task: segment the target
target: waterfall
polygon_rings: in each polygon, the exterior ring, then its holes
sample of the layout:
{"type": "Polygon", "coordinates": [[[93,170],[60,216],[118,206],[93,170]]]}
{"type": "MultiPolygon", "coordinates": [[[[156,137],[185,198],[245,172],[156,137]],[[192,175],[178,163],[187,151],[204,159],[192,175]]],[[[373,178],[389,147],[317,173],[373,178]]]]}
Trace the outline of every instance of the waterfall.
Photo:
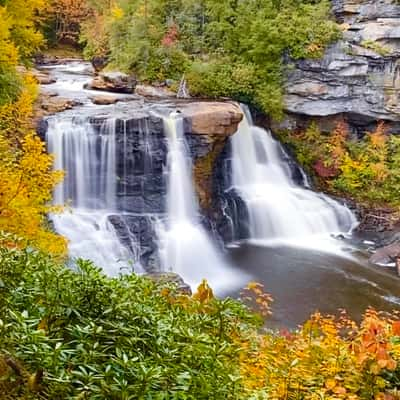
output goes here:
{"type": "Polygon", "coordinates": [[[202,225],[193,183],[191,158],[188,154],[186,142],[184,137],[183,120],[177,113],[173,113],[168,117],[164,119],[164,125],[168,140],[169,151],[168,156],[168,179],[167,208],[168,212],[167,219],[159,228],[159,237],[160,241],[159,248],[160,256],[164,270],[176,272],[183,277],[186,282],[195,288],[204,277],[209,281],[214,289],[221,290],[233,287],[243,282],[243,277],[236,271],[231,270],[218,252],[205,229],[202,225]]]}
{"type": "Polygon", "coordinates": [[[108,119],[101,123],[98,132],[90,122],[89,118],[77,118],[53,117],[48,120],[48,127],[46,138],[49,153],[54,154],[54,168],[66,171],[65,180],[56,187],[54,195],[54,204],[65,205],[65,211],[61,214],[51,216],[55,229],[69,240],[69,255],[74,258],[83,258],[92,260],[98,266],[110,275],[115,275],[125,269],[132,269],[131,261],[132,255],[130,251],[120,243],[114,228],[109,220],[109,216],[116,212],[116,186],[117,182],[116,167],[116,142],[115,138],[116,126],[115,119],[108,119]]]}
{"type": "Polygon", "coordinates": [[[285,160],[285,154],[279,143],[272,136],[270,132],[253,125],[249,111],[245,109],[245,119],[240,123],[237,133],[231,138],[232,150],[232,185],[246,203],[249,215],[250,235],[251,239],[271,242],[288,241],[302,242],[308,246],[313,244],[313,240],[317,237],[328,236],[340,233],[348,233],[356,225],[356,219],[349,209],[321,193],[317,193],[299,186],[294,182],[289,165],[285,160]]]}

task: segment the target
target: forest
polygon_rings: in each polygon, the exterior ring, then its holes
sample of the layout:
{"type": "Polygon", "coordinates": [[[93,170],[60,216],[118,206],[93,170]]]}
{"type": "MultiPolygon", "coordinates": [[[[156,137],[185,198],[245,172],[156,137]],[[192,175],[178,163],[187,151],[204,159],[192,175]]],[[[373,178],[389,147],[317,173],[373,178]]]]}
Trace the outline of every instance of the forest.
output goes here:
{"type": "MultiPolygon", "coordinates": [[[[38,60],[45,58],[86,60],[106,71],[121,71],[142,84],[177,91],[184,80],[192,98],[213,102],[227,99],[248,104],[254,112],[278,124],[285,118],[285,94],[287,78],[299,60],[320,60],[329,46],[342,38],[346,27],[335,19],[330,0],[0,0],[0,399],[41,400],[77,399],[120,400],[139,399],[178,400],[225,399],[400,400],[400,309],[394,301],[392,313],[369,307],[358,319],[341,309],[333,316],[314,310],[307,320],[295,329],[270,324],[275,302],[266,283],[250,280],[236,296],[218,296],[205,277],[190,294],[172,282],[159,282],[137,273],[110,276],[89,260],[68,257],[69,239],[58,233],[50,216],[70,211],[72,205],[53,203],[53,192],[68,175],[68,171],[54,169],[55,155],[47,152],[46,144],[36,132],[41,88],[35,73],[38,60]]],[[[315,120],[298,129],[278,128],[273,134],[288,148],[318,189],[337,197],[347,198],[368,207],[384,207],[399,215],[400,143],[397,135],[388,134],[386,120],[367,127],[356,141],[352,124],[339,119],[328,133],[315,120]]]]}

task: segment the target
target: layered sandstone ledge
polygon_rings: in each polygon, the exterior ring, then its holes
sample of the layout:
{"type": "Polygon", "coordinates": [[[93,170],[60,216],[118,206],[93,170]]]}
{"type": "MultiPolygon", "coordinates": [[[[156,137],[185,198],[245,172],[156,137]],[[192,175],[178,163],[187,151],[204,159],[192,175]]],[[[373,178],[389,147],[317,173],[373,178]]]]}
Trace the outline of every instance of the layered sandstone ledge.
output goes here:
{"type": "Polygon", "coordinates": [[[391,0],[332,0],[334,13],[343,30],[343,39],[328,48],[323,58],[319,60],[301,60],[295,63],[288,74],[285,89],[285,108],[288,114],[286,126],[291,127],[304,121],[304,119],[316,118],[321,125],[327,124],[329,130],[332,117],[343,114],[353,128],[362,132],[364,128],[378,120],[386,120],[395,132],[400,126],[400,58],[400,5],[391,0]]]}

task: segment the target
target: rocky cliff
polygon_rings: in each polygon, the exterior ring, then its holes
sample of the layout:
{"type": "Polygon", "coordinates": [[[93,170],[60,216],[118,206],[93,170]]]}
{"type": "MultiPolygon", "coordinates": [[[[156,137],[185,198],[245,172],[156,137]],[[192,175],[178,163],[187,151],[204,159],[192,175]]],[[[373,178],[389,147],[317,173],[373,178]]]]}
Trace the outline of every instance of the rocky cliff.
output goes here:
{"type": "Polygon", "coordinates": [[[329,126],[334,117],[343,114],[353,128],[361,132],[377,120],[386,120],[393,131],[400,131],[400,105],[399,101],[400,89],[400,5],[393,0],[332,0],[333,11],[343,30],[342,40],[334,44],[327,49],[323,58],[318,60],[300,60],[289,67],[286,86],[285,107],[288,114],[285,124],[286,128],[296,126],[310,119],[316,119],[329,126]]]}

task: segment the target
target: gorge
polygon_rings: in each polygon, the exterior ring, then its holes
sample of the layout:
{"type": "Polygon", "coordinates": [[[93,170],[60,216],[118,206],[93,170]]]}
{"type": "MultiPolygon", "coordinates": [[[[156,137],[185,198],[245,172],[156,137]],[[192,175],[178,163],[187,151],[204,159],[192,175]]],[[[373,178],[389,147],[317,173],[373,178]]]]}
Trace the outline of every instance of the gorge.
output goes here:
{"type": "Polygon", "coordinates": [[[44,94],[53,91],[80,104],[74,108],[46,117],[41,124],[40,133],[45,137],[49,152],[55,155],[55,168],[66,170],[65,181],[56,188],[54,203],[68,205],[63,213],[51,216],[55,229],[69,239],[69,256],[91,259],[110,276],[133,271],[138,273],[175,272],[194,287],[205,277],[220,295],[235,294],[251,279],[260,280],[276,298],[277,310],[273,313],[277,324],[296,325],[312,311],[316,304],[324,311],[332,311],[344,306],[357,316],[370,304],[388,310],[397,305],[398,288],[389,275],[369,268],[352,245],[334,237],[344,238],[356,224],[356,218],[346,206],[324,195],[312,191],[303,172],[268,132],[252,125],[251,116],[245,107],[243,113],[237,104],[187,101],[168,99],[148,99],[135,95],[107,94],[114,97],[115,104],[103,106],[92,104],[94,92],[83,87],[91,78],[90,65],[77,62],[44,68],[56,81],[43,87],[44,94]],[[290,292],[295,297],[308,295],[311,301],[300,304],[287,296],[290,292]],[[325,287],[325,298],[316,294],[325,287]],[[320,282],[310,286],[315,279],[320,282]]]}

